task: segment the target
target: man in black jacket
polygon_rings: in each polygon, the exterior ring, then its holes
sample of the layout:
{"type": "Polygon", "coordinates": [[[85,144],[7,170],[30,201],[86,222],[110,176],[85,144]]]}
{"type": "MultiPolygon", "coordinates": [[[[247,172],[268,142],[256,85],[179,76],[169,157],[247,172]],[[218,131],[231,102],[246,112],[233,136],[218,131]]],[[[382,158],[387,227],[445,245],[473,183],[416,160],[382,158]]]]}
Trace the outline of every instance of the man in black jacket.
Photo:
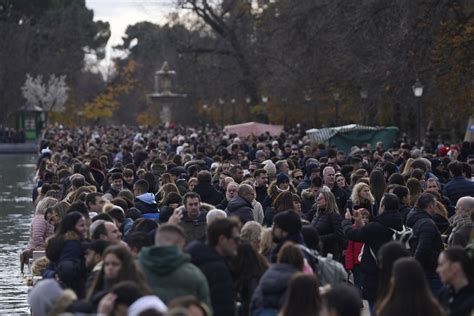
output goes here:
{"type": "Polygon", "coordinates": [[[233,290],[233,282],[231,274],[226,262],[226,258],[235,256],[237,253],[237,248],[239,240],[238,222],[226,218],[216,220],[209,225],[207,230],[208,238],[208,243],[204,244],[196,241],[191,243],[187,246],[186,251],[192,256],[192,263],[196,265],[205,275],[209,285],[212,308],[215,316],[236,316],[236,311],[235,296],[233,290]]]}
{"type": "Polygon", "coordinates": [[[212,184],[212,176],[210,172],[206,170],[200,170],[197,176],[198,184],[194,187],[193,191],[199,194],[201,198],[201,202],[207,203],[215,206],[223,200],[224,196],[220,192],[216,190],[212,184]]]}
{"type": "Polygon", "coordinates": [[[155,195],[149,192],[148,194],[149,184],[145,179],[140,179],[134,184],[133,188],[133,192],[135,196],[134,202],[134,206],[143,214],[152,213],[158,213],[158,206],[155,199],[155,195]]]}
{"type": "Polygon", "coordinates": [[[354,210],[352,215],[349,210],[345,214],[345,219],[342,223],[343,231],[346,237],[350,240],[365,243],[361,263],[361,269],[363,276],[362,284],[363,288],[363,298],[368,300],[370,306],[373,307],[377,298],[378,272],[376,255],[381,246],[393,239],[394,230],[401,231],[403,228],[401,215],[398,211],[399,207],[399,200],[397,196],[391,193],[386,193],[380,202],[379,215],[363,227],[362,221],[362,209],[354,210]],[[351,219],[355,220],[355,226],[360,228],[354,228],[352,224],[351,219]]]}
{"type": "Polygon", "coordinates": [[[443,244],[441,235],[433,219],[433,215],[435,214],[435,205],[436,201],[434,196],[430,193],[424,193],[419,196],[416,207],[408,214],[407,221],[407,225],[413,229],[414,241],[412,247],[414,256],[420,263],[424,270],[432,292],[436,295],[439,291],[442,285],[440,280],[436,272],[437,262],[439,255],[443,249],[443,244]]]}

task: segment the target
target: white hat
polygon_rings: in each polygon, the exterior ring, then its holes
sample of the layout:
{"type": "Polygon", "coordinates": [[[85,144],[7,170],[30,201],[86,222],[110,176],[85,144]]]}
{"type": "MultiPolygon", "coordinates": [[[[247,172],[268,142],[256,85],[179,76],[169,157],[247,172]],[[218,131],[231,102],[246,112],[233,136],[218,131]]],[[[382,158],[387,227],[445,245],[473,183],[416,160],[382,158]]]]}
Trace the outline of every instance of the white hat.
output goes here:
{"type": "Polygon", "coordinates": [[[159,312],[163,313],[167,312],[167,308],[166,306],[161,299],[154,295],[150,295],[148,296],[144,296],[137,300],[131,305],[130,306],[128,310],[128,316],[137,316],[142,312],[149,309],[153,309],[159,312]]]}

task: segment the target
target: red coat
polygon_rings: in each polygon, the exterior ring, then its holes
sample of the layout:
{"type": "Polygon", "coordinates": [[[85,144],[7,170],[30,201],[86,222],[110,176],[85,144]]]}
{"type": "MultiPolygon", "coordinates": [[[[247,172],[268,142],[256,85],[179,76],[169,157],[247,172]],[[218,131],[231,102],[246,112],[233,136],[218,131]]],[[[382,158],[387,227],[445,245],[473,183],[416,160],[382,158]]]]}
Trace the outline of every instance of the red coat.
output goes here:
{"type": "Polygon", "coordinates": [[[354,265],[356,265],[360,264],[360,262],[358,258],[364,244],[364,243],[360,242],[356,242],[351,240],[349,240],[348,245],[345,252],[345,267],[348,271],[349,270],[353,269],[354,265]]]}

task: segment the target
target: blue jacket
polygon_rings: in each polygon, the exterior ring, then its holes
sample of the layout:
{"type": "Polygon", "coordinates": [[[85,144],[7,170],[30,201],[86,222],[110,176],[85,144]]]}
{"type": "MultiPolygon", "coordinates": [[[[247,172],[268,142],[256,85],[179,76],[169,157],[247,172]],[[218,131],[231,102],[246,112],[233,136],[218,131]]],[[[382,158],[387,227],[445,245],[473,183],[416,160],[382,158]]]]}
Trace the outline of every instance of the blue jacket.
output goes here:
{"type": "Polygon", "coordinates": [[[447,183],[444,188],[444,194],[449,198],[453,205],[456,205],[458,199],[464,196],[469,196],[474,197],[474,182],[469,180],[462,176],[458,176],[453,178],[447,183]]]}

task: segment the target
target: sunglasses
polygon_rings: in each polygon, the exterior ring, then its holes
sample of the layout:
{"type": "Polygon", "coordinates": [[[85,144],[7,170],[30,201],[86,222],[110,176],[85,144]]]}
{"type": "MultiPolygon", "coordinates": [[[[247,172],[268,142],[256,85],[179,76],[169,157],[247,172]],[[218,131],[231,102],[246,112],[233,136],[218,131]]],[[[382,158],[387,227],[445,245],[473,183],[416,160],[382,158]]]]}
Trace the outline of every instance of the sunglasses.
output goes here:
{"type": "Polygon", "coordinates": [[[296,176],[295,179],[299,180],[303,179],[303,176],[296,176]]]}

